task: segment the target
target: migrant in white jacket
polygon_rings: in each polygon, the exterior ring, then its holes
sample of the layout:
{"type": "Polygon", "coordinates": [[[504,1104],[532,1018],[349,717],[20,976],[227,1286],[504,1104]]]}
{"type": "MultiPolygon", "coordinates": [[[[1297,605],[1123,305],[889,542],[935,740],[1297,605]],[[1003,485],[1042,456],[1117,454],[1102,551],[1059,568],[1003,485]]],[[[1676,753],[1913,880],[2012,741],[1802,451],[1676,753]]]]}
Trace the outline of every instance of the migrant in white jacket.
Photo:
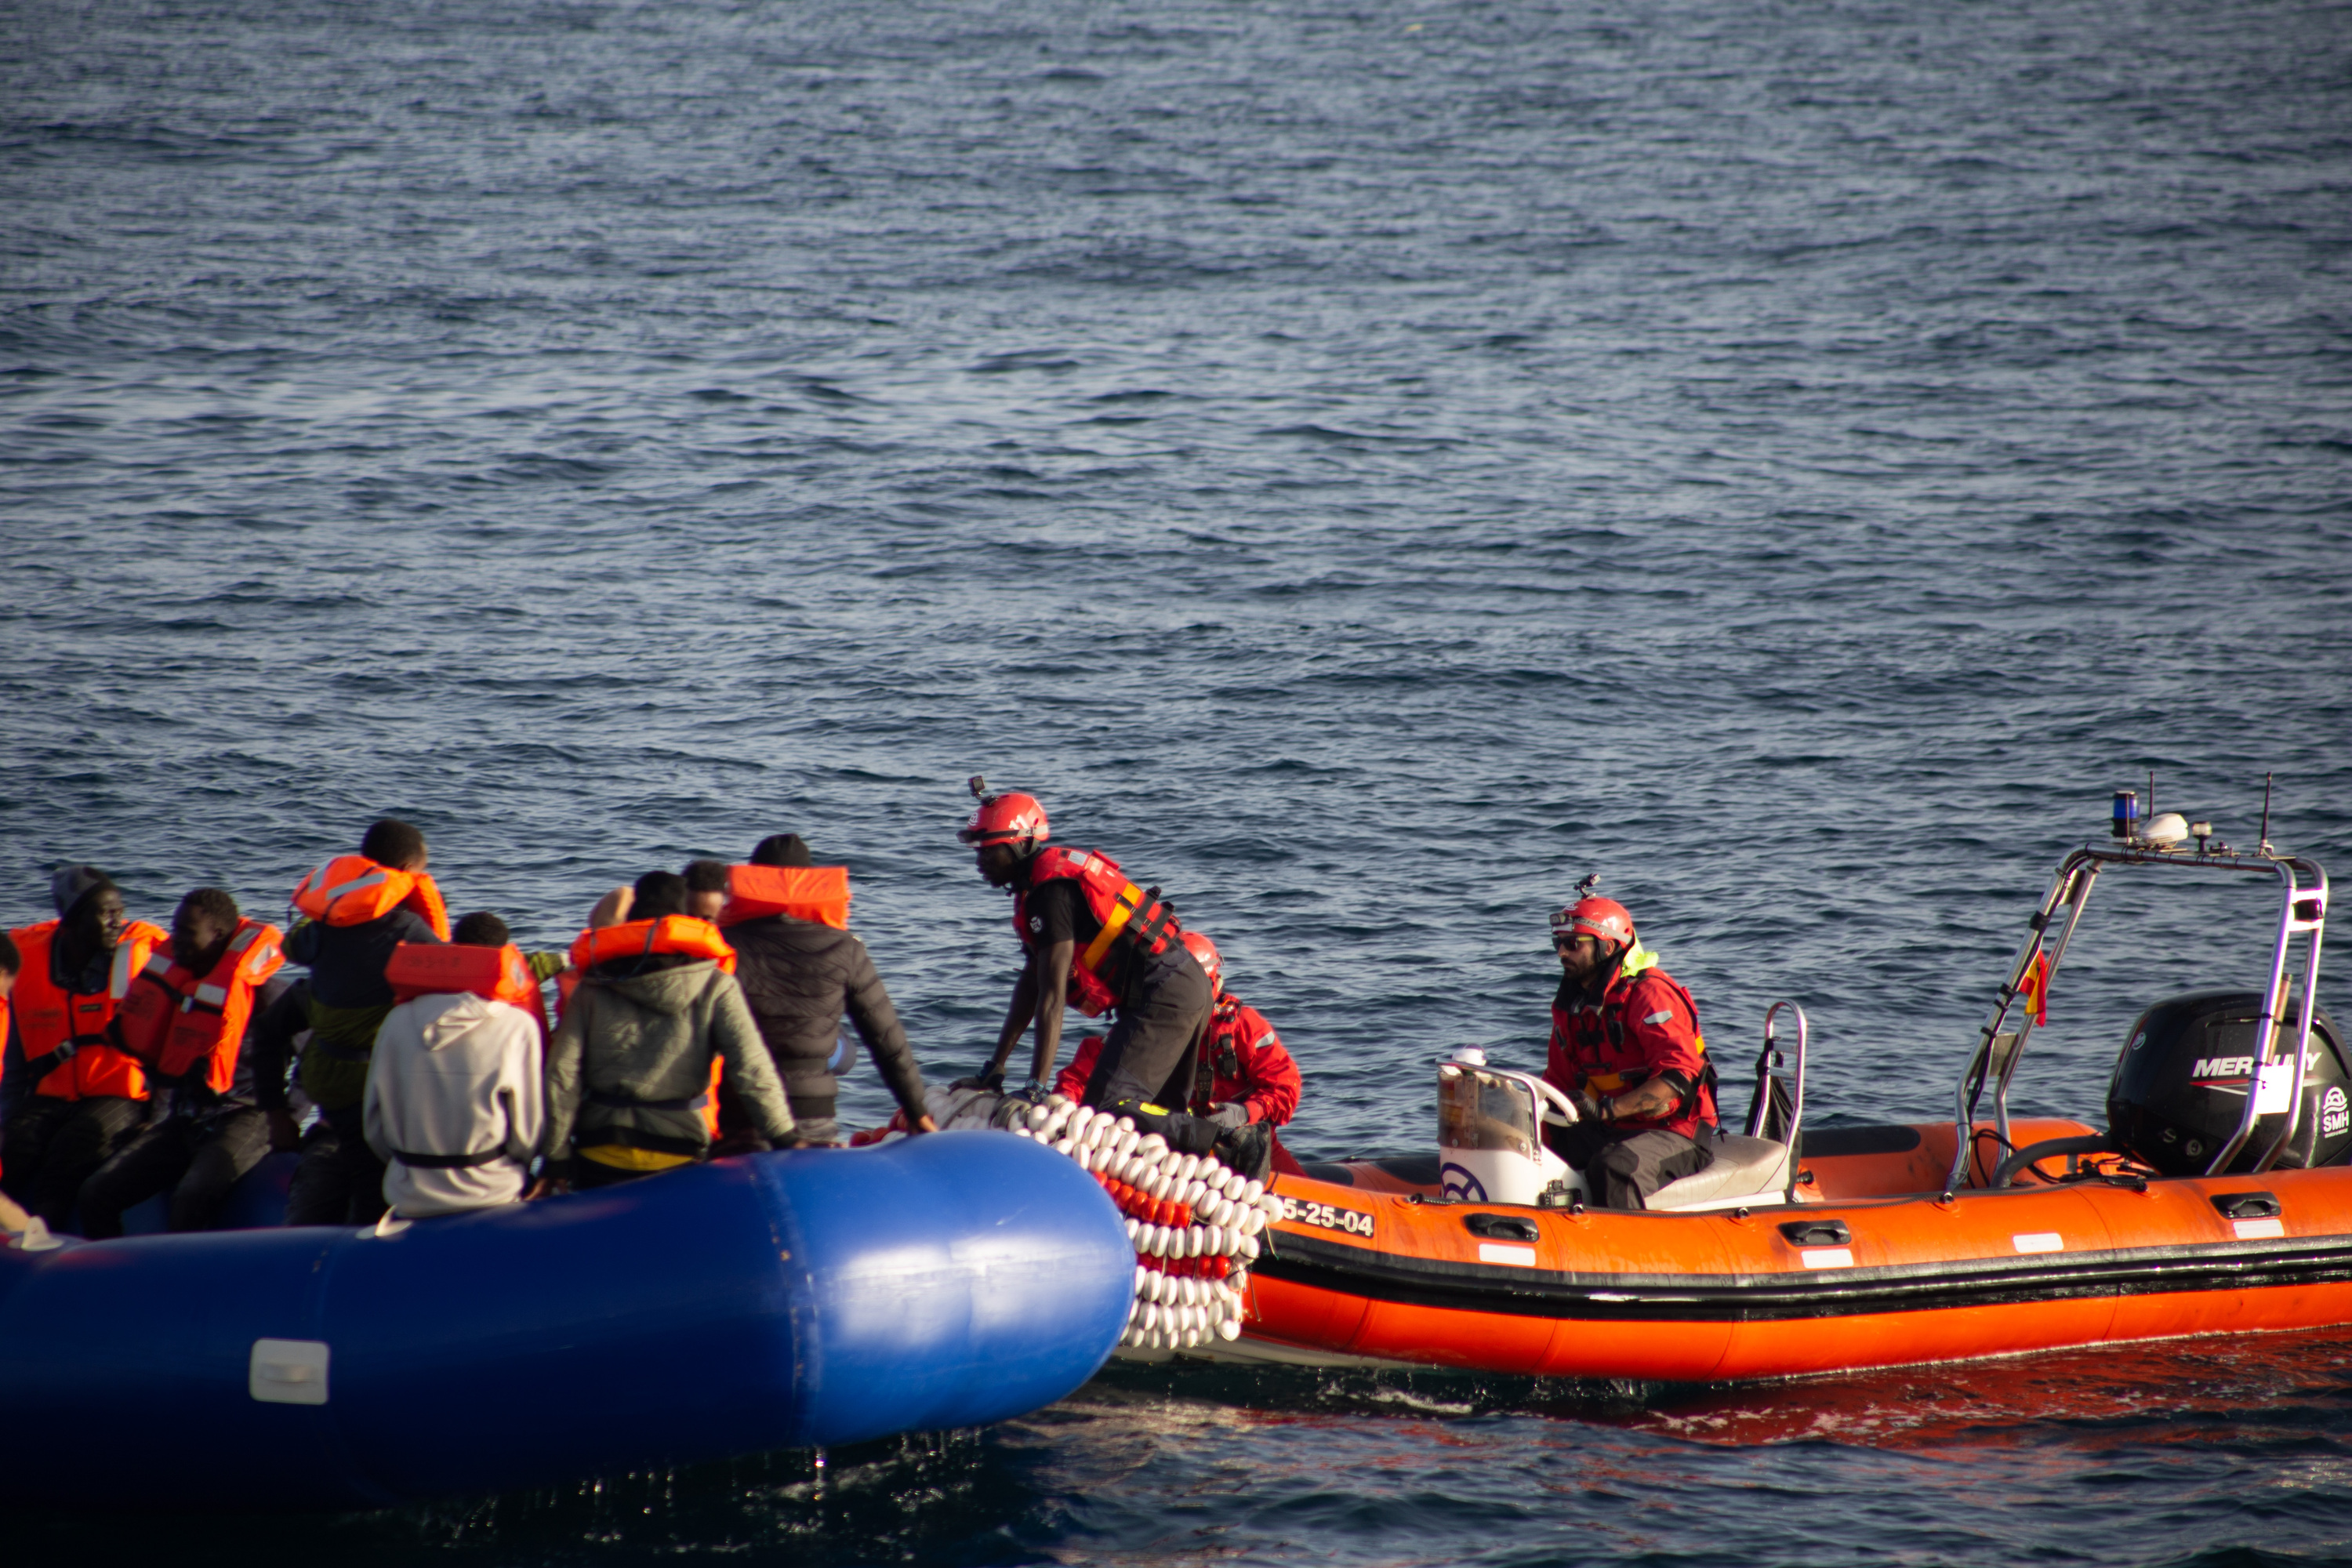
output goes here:
{"type": "Polygon", "coordinates": [[[383,1194],[397,1217],[420,1218],[515,1202],[528,1185],[528,1167],[544,1127],[541,1046],[537,1020],[520,1008],[467,994],[422,995],[393,1008],[377,1035],[363,1101],[364,1131],[371,1148],[387,1163],[383,1194]],[[433,1160],[495,1155],[476,1165],[417,1163],[406,1155],[433,1160]]]}

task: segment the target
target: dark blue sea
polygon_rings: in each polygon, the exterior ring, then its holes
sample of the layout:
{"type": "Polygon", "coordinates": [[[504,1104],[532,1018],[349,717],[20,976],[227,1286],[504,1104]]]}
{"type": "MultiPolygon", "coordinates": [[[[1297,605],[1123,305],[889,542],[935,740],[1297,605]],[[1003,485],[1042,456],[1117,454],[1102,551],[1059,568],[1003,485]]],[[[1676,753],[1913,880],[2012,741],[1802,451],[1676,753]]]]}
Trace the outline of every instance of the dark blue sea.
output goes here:
{"type": "MultiPolygon", "coordinates": [[[[758,0],[21,0],[0,27],[0,924],[43,919],[52,864],[97,862],[152,920],[205,882],[275,918],[296,878],[386,813],[422,824],[455,910],[498,909],[530,942],[560,944],[608,885],[789,828],[852,868],[864,932],[936,1081],[971,1070],[992,1037],[1017,961],[1005,910],[955,842],[969,773],[1043,795],[1060,841],[1109,850],[1223,945],[1231,986],[1275,1021],[1307,1075],[1291,1145],[1309,1158],[1429,1147],[1433,1058],[1461,1042],[1538,1062],[1552,974],[1544,916],[1594,871],[1697,998],[1727,1070],[1784,996],[1811,1016],[1816,1121],[1938,1116],[2049,871],[2131,785],[2251,845],[2272,777],[2271,837],[2352,871],[2352,8],[2339,0],[1626,0],[823,5],[758,0]]],[[[349,1518],[22,1518],[0,1529],[0,1559],[239,1564],[980,1563],[2286,1564],[2352,1557],[2352,1334],[2207,1341],[1754,1387],[1606,1387],[1454,1378],[1113,1370],[1060,1405],[999,1428],[349,1518]]],[[[2139,1006],[2261,969],[2274,896],[2153,872],[2104,881],[2019,1080],[2019,1109],[2101,1118],[2107,1068],[2139,1006]]],[[[197,1433],[124,1432],[123,1496],[197,1433]]],[[[853,1121],[887,1112],[870,1068],[849,1096],[853,1121]]]]}

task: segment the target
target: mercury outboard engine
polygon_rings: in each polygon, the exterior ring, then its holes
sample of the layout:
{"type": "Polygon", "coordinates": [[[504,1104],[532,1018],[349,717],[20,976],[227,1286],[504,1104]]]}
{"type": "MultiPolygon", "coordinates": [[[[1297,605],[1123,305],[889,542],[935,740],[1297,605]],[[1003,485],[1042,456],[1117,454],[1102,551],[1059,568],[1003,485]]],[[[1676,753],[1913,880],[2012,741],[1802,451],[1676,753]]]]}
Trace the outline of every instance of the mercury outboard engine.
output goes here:
{"type": "MultiPolygon", "coordinates": [[[[2134,1159],[2169,1175],[2200,1174],[2236,1131],[2252,1085],[2263,996],[2253,991],[2209,991],[2172,997],[2149,1008],[2135,1025],[2111,1081],[2108,1100],[2109,1136],[2116,1146],[2134,1159]]],[[[2347,1074],[2343,1035],[2324,1007],[2315,1016],[2297,1131],[2274,1165],[2280,1169],[2335,1164],[2352,1152],[2352,1072],[2347,1074]]],[[[2283,1111],[2261,1116],[2230,1170],[2248,1171],[2278,1135],[2285,1118],[2283,1111]]],[[[2280,1030],[2289,1048],[2300,1022],[2299,1004],[2290,997],[2280,1030]]]]}

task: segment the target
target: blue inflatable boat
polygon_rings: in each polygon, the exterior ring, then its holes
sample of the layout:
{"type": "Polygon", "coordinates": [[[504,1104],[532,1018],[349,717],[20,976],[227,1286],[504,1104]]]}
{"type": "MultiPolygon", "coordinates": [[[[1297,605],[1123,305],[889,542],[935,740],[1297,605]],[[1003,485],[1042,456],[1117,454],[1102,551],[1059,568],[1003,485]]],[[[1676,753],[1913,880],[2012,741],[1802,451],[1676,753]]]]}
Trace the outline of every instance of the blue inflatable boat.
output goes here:
{"type": "Polygon", "coordinates": [[[1118,1341],[1133,1302],[1135,1256],[1118,1210],[1085,1170],[1045,1148],[1003,1133],[950,1131],[860,1151],[802,1151],[730,1159],[569,1197],[376,1230],[310,1227],[147,1237],[0,1254],[0,1495],[10,1506],[303,1509],[364,1508],[757,1452],[992,1423],[1051,1404],[1089,1379],[1118,1341]],[[125,1444],[171,1454],[131,1488],[92,1458],[125,1444]]]}

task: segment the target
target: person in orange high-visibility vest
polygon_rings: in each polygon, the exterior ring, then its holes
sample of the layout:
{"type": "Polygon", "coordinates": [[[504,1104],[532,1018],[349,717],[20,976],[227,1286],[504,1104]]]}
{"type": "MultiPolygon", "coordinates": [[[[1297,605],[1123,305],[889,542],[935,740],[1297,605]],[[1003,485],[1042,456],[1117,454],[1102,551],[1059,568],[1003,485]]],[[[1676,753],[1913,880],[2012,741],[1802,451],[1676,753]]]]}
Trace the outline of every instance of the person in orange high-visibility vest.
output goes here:
{"type": "MultiPolygon", "coordinates": [[[[738,955],[737,978],[785,1089],[796,1129],[804,1142],[832,1144],[842,1140],[837,1117],[838,1076],[856,1060],[856,1048],[840,1028],[845,1016],[891,1090],[909,1128],[920,1133],[937,1130],[925,1104],[925,1082],[903,1026],[863,940],[847,929],[847,868],[815,867],[806,844],[797,834],[770,835],[753,847],[748,866],[733,868],[700,860],[687,870],[690,890],[715,868],[724,891],[713,918],[738,955]]],[[[730,1086],[720,1085],[720,1128],[730,1140],[749,1131],[749,1120],[730,1086]]]]}
{"type": "Polygon", "coordinates": [[[404,822],[386,817],[370,826],[356,855],[339,856],[310,871],[295,889],[290,901],[304,918],[288,932],[285,947],[289,963],[309,967],[308,1043],[302,1048],[297,1075],[302,1090],[320,1110],[320,1121],[306,1138],[288,1199],[288,1224],[368,1224],[383,1214],[383,1167],[364,1139],[362,1100],[375,1036],[395,1002],[383,972],[398,944],[447,942],[451,932],[445,900],[428,869],[429,851],[422,831],[404,822]]]}
{"type": "Polygon", "coordinates": [[[541,1175],[530,1195],[547,1196],[565,1184],[581,1188],[612,1184],[697,1163],[709,1156],[711,1135],[706,1117],[715,1059],[721,1062],[760,1133],[772,1147],[798,1143],[782,1088],[732,972],[737,959],[715,926],[686,915],[688,888],[683,878],[665,870],[641,877],[632,889],[626,919],[581,932],[570,955],[581,978],[547,1046],[541,1175]]]}
{"type": "Polygon", "coordinates": [[[139,1058],[155,1085],[164,1112],[127,1141],[84,1183],[79,1198],[84,1235],[93,1240],[121,1236],[123,1212],[160,1193],[170,1191],[169,1228],[174,1232],[210,1229],[232,1186],[270,1152],[269,1124],[256,1098],[252,1058],[245,1047],[251,1024],[290,984],[276,975],[283,962],[277,927],[243,917],[232,895],[219,888],[199,888],[184,897],[174,914],[169,948],[152,954],[111,1025],[118,1044],[139,1058]]]}
{"type": "Polygon", "coordinates": [[[0,1088],[7,1110],[0,1146],[7,1194],[55,1228],[65,1225],[82,1184],[147,1117],[148,1078],[140,1062],[116,1047],[107,1029],[136,974],[168,937],[154,924],[127,920],[123,894],[103,872],[88,865],[68,865],[52,877],[51,894],[59,917],[10,933],[21,954],[21,969],[10,996],[9,1031],[0,1088]]]}
{"type": "Polygon", "coordinates": [[[383,1195],[396,1218],[415,1219],[495,1206],[522,1198],[543,1126],[544,1081],[541,980],[499,916],[479,910],[457,921],[449,945],[403,944],[385,973],[400,998],[377,1035],[363,1105],[367,1138],[386,1169],[383,1195]]]}

